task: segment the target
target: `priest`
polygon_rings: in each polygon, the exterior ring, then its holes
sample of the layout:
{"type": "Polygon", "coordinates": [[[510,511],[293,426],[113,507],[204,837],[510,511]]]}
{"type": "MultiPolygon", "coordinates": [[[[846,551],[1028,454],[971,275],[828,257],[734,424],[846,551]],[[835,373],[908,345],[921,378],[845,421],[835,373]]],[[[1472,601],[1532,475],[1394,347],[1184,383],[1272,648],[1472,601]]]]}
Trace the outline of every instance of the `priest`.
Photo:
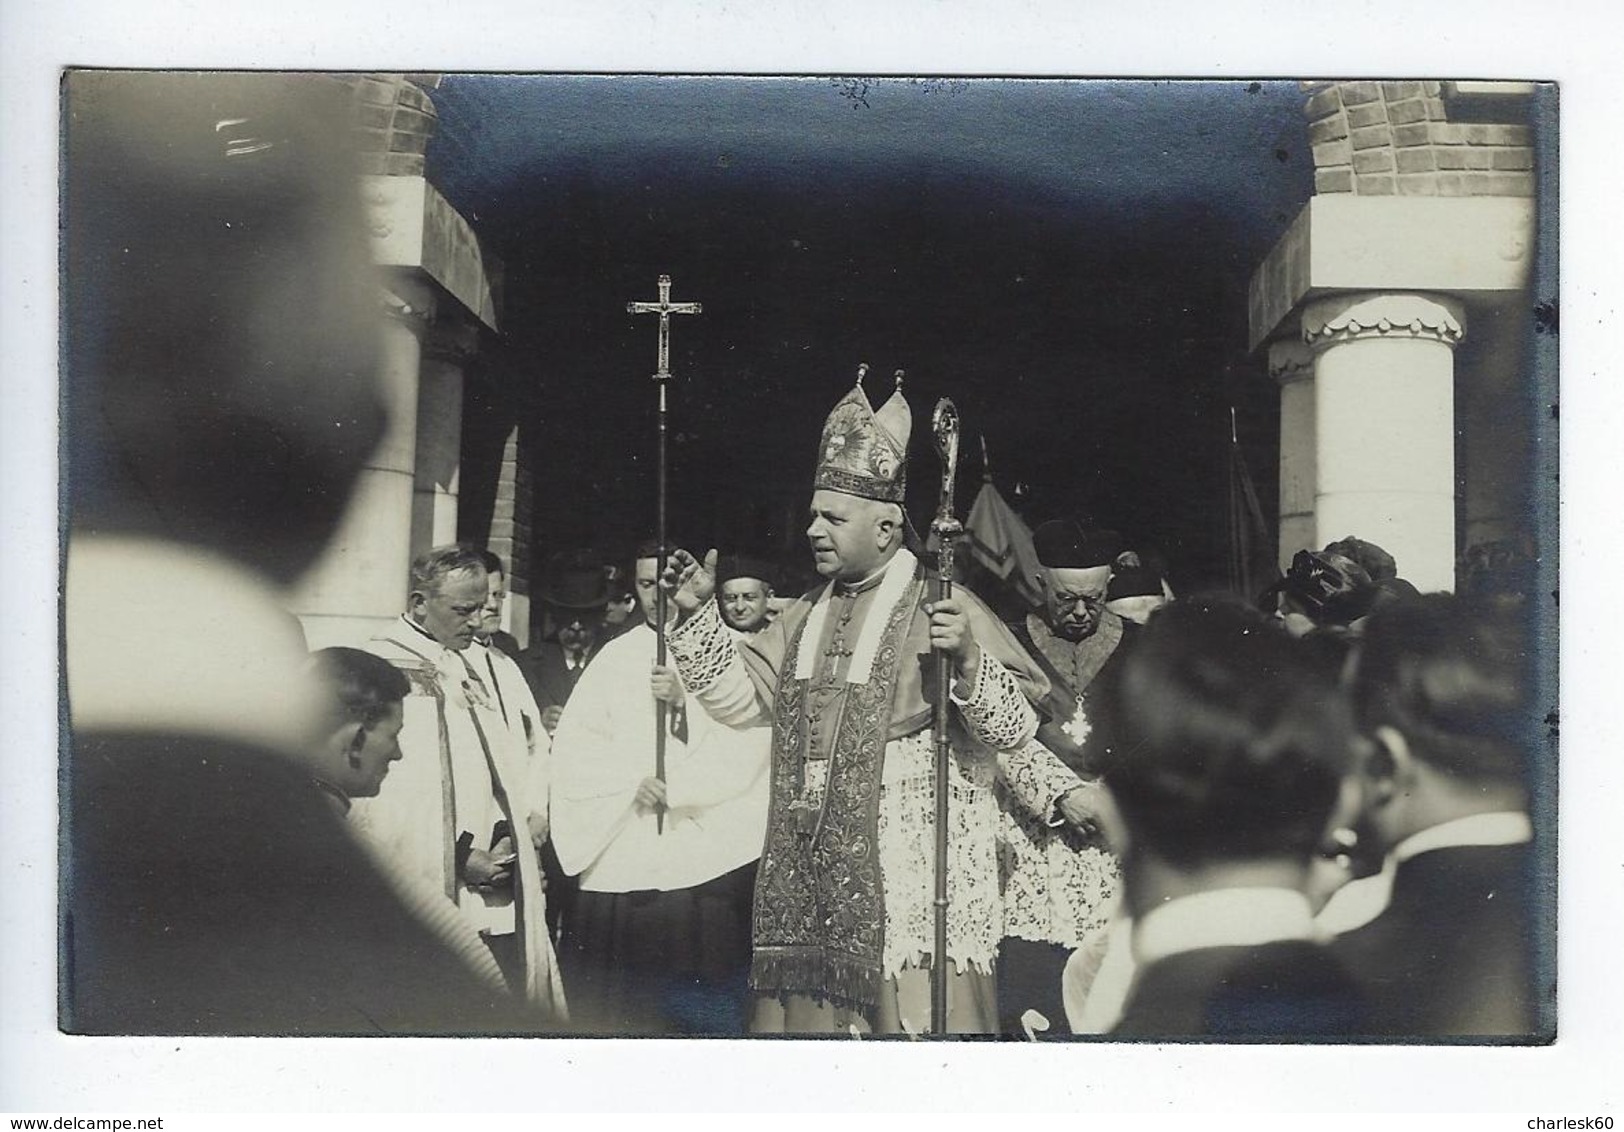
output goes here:
{"type": "Polygon", "coordinates": [[[1000,951],[999,994],[1006,1032],[1018,1033],[1039,1015],[1052,1034],[1066,1034],[1067,1025],[1062,993],[1063,975],[1070,969],[1077,992],[1085,990],[1103,957],[1107,927],[1118,905],[1119,865],[1100,828],[1111,824],[1114,811],[1083,751],[1089,725],[1086,704],[1091,686],[1129,651],[1140,626],[1106,609],[1110,587],[1124,568],[1126,550],[1116,532],[1082,527],[1069,520],[1053,520],[1036,527],[1032,540],[1039,567],[1033,576],[1043,600],[1039,608],[1008,625],[1012,633],[1047,674],[1050,692],[1039,704],[1039,739],[1079,775],[1061,801],[1058,822],[1035,821],[1015,797],[1004,794],[1006,825],[1002,860],[1006,913],[1005,936],[1000,951]]]}
{"type": "Polygon", "coordinates": [[[766,628],[772,622],[772,607],[775,594],[771,580],[772,568],[748,556],[729,555],[719,561],[717,602],[722,619],[735,634],[755,634],[766,628]]]}
{"type": "Polygon", "coordinates": [[[899,388],[876,413],[862,388],[859,384],[836,405],[822,431],[807,534],[823,584],[788,606],[766,630],[745,639],[731,636],[714,603],[716,556],[674,552],[664,576],[681,619],[668,638],[682,680],[712,717],[735,728],[772,724],[771,805],[755,894],[751,982],[756,1032],[924,1032],[930,1024],[929,959],[933,949],[934,757],[931,729],[936,664],[950,663],[955,681],[949,804],[948,1030],[983,1034],[997,1027],[993,966],[1003,920],[994,847],[1000,819],[993,784],[1002,779],[1037,813],[1049,818],[1076,777],[1032,739],[1036,721],[1028,702],[1047,692],[1047,680],[994,617],[968,593],[931,604],[929,571],[905,542],[904,492],[910,412],[899,388]]]}
{"type": "Polygon", "coordinates": [[[575,916],[565,924],[564,954],[570,966],[576,1026],[607,1032],[741,1034],[745,1027],[745,984],[750,958],[750,905],[767,816],[768,733],[762,728],[736,730],[714,722],[686,692],[672,669],[656,665],[657,544],[639,548],[634,577],[644,620],[605,645],[574,690],[554,738],[557,779],[553,799],[555,846],[564,871],[580,877],[575,916]],[[655,777],[657,730],[666,726],[665,777],[655,777]]]}
{"type": "Polygon", "coordinates": [[[544,919],[543,881],[530,829],[529,750],[518,720],[506,716],[488,674],[482,676],[471,653],[488,597],[488,578],[478,551],[450,544],[428,550],[412,562],[408,610],[393,627],[369,641],[366,649],[395,665],[409,680],[399,741],[404,758],[375,798],[356,801],[351,822],[379,854],[404,872],[439,887],[483,939],[517,995],[558,1019],[566,1008],[544,919]]]}

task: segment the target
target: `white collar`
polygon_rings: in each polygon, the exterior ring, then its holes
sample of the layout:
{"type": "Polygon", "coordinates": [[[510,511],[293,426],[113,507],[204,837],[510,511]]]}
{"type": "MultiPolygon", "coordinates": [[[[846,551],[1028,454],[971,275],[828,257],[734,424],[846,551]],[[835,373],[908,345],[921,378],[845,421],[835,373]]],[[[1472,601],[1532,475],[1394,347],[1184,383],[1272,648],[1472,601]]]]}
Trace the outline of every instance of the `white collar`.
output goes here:
{"type": "Polygon", "coordinates": [[[1233,946],[1254,946],[1283,941],[1317,939],[1309,901],[1299,890],[1268,887],[1248,887],[1213,890],[1176,898],[1144,914],[1134,922],[1133,951],[1138,964],[1145,965],[1182,952],[1205,948],[1233,946]]]}
{"type": "MultiPolygon", "coordinates": [[[[455,654],[460,652],[443,644],[426,629],[411,619],[408,613],[402,613],[399,620],[411,631],[411,635],[398,642],[405,645],[426,650],[434,657],[439,658],[448,653],[455,654]]],[[[476,640],[469,643],[468,650],[476,647],[485,648],[476,640]]]]}
{"type": "Polygon", "coordinates": [[[1391,900],[1398,865],[1423,853],[1442,848],[1523,844],[1532,840],[1533,831],[1530,819],[1526,813],[1501,811],[1474,815],[1441,823],[1403,840],[1388,853],[1378,873],[1351,881],[1334,892],[1315,920],[1322,932],[1338,936],[1364,926],[1386,910],[1391,900]]]}
{"type": "Polygon", "coordinates": [[[232,739],[271,749],[297,750],[319,710],[302,671],[308,658],[294,618],[280,604],[275,590],[244,568],[202,549],[140,538],[74,535],[67,550],[64,636],[68,691],[73,727],[90,731],[164,732],[232,739]]]}
{"type": "Polygon", "coordinates": [[[1444,822],[1412,835],[1395,846],[1390,855],[1394,861],[1400,863],[1430,851],[1443,848],[1500,846],[1528,843],[1534,838],[1530,816],[1521,811],[1496,811],[1476,814],[1444,822]]]}
{"type": "MultiPolygon", "coordinates": [[[[895,606],[904,596],[915,572],[918,559],[903,546],[883,569],[884,577],[875,589],[874,608],[864,620],[853,647],[845,681],[851,684],[866,684],[869,680],[873,662],[880,644],[880,638],[895,606]]],[[[828,612],[829,603],[836,586],[832,582],[825,586],[809,615],[802,633],[795,669],[795,679],[810,680],[815,672],[817,654],[828,612]]],[[[866,585],[878,575],[871,575],[862,584],[866,585]]]]}

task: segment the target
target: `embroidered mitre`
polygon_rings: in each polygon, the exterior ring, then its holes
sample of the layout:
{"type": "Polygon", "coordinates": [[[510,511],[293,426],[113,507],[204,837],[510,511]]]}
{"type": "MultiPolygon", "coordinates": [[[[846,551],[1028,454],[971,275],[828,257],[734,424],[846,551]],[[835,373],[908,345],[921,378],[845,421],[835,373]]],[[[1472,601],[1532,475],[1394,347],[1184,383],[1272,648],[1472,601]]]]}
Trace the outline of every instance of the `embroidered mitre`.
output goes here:
{"type": "Polygon", "coordinates": [[[824,424],[813,487],[897,504],[904,501],[907,450],[911,429],[911,412],[901,392],[901,370],[896,375],[896,390],[878,411],[873,410],[861,385],[868,366],[859,366],[858,383],[835,407],[824,424]]]}

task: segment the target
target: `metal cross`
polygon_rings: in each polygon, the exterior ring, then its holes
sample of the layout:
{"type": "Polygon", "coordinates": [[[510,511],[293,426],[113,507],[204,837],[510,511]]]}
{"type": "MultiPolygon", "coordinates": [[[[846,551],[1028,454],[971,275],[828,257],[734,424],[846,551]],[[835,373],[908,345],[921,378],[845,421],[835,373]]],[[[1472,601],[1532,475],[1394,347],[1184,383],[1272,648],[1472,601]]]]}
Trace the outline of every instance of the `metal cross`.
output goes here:
{"type": "Polygon", "coordinates": [[[659,302],[628,302],[627,307],[628,313],[659,313],[658,369],[653,379],[662,382],[670,377],[669,364],[669,317],[673,314],[701,314],[702,305],[698,302],[674,303],[670,301],[671,277],[663,274],[658,278],[659,302]]]}

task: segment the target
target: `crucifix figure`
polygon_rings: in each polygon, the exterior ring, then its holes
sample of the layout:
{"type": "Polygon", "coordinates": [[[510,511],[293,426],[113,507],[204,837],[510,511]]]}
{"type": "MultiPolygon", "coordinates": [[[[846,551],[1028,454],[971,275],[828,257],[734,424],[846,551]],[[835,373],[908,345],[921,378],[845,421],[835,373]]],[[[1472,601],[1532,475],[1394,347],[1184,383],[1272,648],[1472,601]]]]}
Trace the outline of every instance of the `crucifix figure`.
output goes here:
{"type": "Polygon", "coordinates": [[[703,306],[697,302],[674,303],[669,299],[672,283],[670,275],[661,275],[658,280],[659,300],[655,302],[632,301],[627,304],[628,313],[655,313],[659,314],[658,367],[654,380],[662,383],[662,409],[664,400],[663,381],[670,377],[669,366],[669,344],[670,314],[700,314],[703,306]]]}
{"type": "MultiPolygon", "coordinates": [[[[669,335],[671,314],[699,314],[702,306],[697,302],[672,303],[670,299],[671,277],[663,274],[658,277],[659,300],[655,302],[632,301],[627,304],[628,313],[657,313],[659,317],[658,368],[653,377],[658,389],[657,523],[656,528],[659,569],[664,570],[669,553],[666,524],[667,504],[667,388],[669,377],[669,335]]],[[[663,585],[656,590],[656,613],[657,665],[666,666],[667,593],[663,585]]],[[[664,781],[667,722],[667,705],[661,700],[657,705],[656,757],[655,777],[664,781]]],[[[663,833],[663,807],[656,813],[657,829],[663,833]]]]}

